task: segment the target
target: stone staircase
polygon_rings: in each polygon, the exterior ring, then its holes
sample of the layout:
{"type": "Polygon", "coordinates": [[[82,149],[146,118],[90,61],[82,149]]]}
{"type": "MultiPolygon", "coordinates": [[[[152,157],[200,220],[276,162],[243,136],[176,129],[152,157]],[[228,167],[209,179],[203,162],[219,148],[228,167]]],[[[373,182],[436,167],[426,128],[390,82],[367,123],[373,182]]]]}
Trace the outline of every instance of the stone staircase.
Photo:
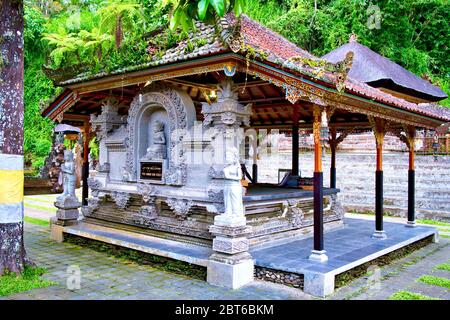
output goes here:
{"type": "MultiPolygon", "coordinates": [[[[445,221],[450,221],[450,157],[441,156],[435,161],[433,156],[416,156],[415,162],[416,170],[416,206],[417,218],[433,219],[445,221]]],[[[375,153],[359,153],[337,152],[337,187],[341,189],[340,199],[348,211],[369,212],[374,210],[375,188],[375,153]]],[[[384,203],[385,213],[398,216],[406,216],[407,209],[408,153],[386,153],[383,158],[384,180],[384,203]]],[[[291,155],[287,152],[270,157],[263,157],[258,161],[259,177],[259,182],[266,182],[277,183],[278,168],[291,168],[291,155]]],[[[300,168],[302,176],[313,177],[313,152],[300,153],[300,168]]],[[[329,186],[330,155],[328,154],[323,158],[324,178],[324,185],[329,186]]]]}

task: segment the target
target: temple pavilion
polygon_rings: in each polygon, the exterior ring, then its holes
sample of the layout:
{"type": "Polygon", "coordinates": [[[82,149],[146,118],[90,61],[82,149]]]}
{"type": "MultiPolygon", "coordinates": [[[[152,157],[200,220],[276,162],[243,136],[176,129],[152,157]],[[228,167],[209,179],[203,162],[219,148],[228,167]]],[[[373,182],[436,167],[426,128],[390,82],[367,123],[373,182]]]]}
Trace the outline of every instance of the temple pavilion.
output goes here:
{"type": "MultiPolygon", "coordinates": [[[[42,111],[42,115],[55,121],[80,127],[85,134],[82,216],[77,222],[56,218],[52,224],[52,238],[62,242],[64,234],[75,234],[207,267],[207,281],[213,284],[237,288],[253,280],[253,250],[291,243],[297,239],[312,238],[311,247],[305,248],[310,254],[302,258],[311,268],[331,266],[333,253],[325,247],[324,232],[346,228],[336,180],[336,147],[353,130],[373,130],[376,143],[376,213],[371,232],[360,241],[385,241],[391,237],[383,225],[383,138],[389,132],[396,134],[409,148],[409,204],[407,226],[415,226],[414,201],[414,140],[417,129],[438,127],[450,120],[450,111],[434,103],[447,97],[443,91],[353,40],[321,58],[316,57],[244,15],[237,18],[230,13],[213,25],[197,23],[195,32],[162,54],[155,54],[150,62],[114,71],[54,78],[55,83],[64,90],[42,111]],[[292,131],[292,168],[278,185],[258,183],[257,138],[262,131],[270,133],[274,129],[292,131]],[[242,166],[244,191],[238,201],[230,190],[235,184],[228,178],[226,169],[232,162],[229,150],[245,150],[245,145],[253,151],[252,166],[242,166]],[[302,177],[299,173],[299,133],[300,129],[312,131],[314,136],[314,177],[302,177]],[[88,170],[88,140],[95,135],[100,143],[99,165],[95,171],[88,170]],[[230,203],[238,209],[241,201],[244,219],[221,219],[230,203]],[[322,145],[328,143],[331,150],[331,168],[322,168],[322,145]],[[206,153],[214,160],[207,163],[192,161],[206,153]],[[323,169],[330,170],[331,181],[323,183],[323,169]],[[245,139],[236,139],[243,132],[245,139]]],[[[329,276],[318,277],[299,270],[305,277],[304,291],[318,295],[325,295],[333,291],[329,276]]],[[[430,235],[426,232],[419,234],[420,226],[400,232],[407,239],[400,246],[430,235]]],[[[391,249],[378,250],[380,256],[391,249]]]]}

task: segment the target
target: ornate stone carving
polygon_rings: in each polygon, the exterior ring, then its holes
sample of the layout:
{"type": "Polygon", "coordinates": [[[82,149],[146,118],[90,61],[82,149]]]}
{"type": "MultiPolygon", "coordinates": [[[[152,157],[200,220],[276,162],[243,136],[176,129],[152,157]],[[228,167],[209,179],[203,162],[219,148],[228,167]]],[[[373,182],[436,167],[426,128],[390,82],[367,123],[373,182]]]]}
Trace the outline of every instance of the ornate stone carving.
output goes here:
{"type": "Polygon", "coordinates": [[[114,199],[115,203],[116,203],[117,207],[124,210],[127,207],[129,199],[130,199],[130,194],[125,192],[120,192],[116,191],[111,194],[111,198],[114,199]]]}
{"type": "Polygon", "coordinates": [[[295,227],[302,227],[304,222],[304,214],[303,210],[299,207],[299,201],[295,199],[289,199],[283,203],[283,214],[282,216],[287,218],[290,224],[294,226],[295,227]]]}
{"type": "Polygon", "coordinates": [[[176,216],[179,220],[185,220],[187,217],[189,213],[190,208],[192,207],[193,203],[191,200],[181,199],[172,198],[168,198],[167,200],[166,198],[166,202],[169,206],[174,212],[176,216]]]}
{"type": "Polygon", "coordinates": [[[97,171],[100,173],[109,173],[110,171],[110,163],[106,162],[102,164],[99,163],[98,166],[97,171]]]}
{"type": "Polygon", "coordinates": [[[94,178],[88,178],[87,180],[89,188],[91,188],[91,190],[96,190],[102,187],[102,183],[98,180],[97,180],[94,178]]]}
{"type": "Polygon", "coordinates": [[[129,111],[128,118],[128,142],[126,164],[132,178],[135,182],[137,175],[137,151],[136,132],[137,122],[139,114],[149,107],[156,104],[163,107],[166,111],[168,115],[170,132],[171,132],[170,142],[167,147],[167,151],[170,156],[170,160],[165,175],[164,180],[166,184],[177,185],[184,185],[187,177],[184,153],[182,145],[183,137],[188,128],[187,113],[182,99],[179,92],[172,88],[164,86],[150,86],[132,101],[129,111]]]}
{"type": "Polygon", "coordinates": [[[227,78],[219,83],[217,87],[218,92],[217,97],[217,102],[211,104],[205,103],[202,104],[202,114],[204,114],[204,119],[203,126],[209,126],[213,124],[217,128],[238,127],[242,125],[248,125],[250,120],[251,112],[251,105],[249,104],[245,106],[238,102],[238,87],[233,82],[232,78],[227,78]]]}
{"type": "Polygon", "coordinates": [[[155,186],[150,184],[144,183],[139,183],[138,186],[138,190],[142,196],[142,200],[144,204],[154,203],[157,192],[157,190],[155,186]]]}
{"type": "Polygon", "coordinates": [[[223,165],[213,165],[209,168],[208,173],[208,174],[211,178],[216,179],[223,179],[224,177],[223,165]]]}
{"type": "Polygon", "coordinates": [[[345,211],[343,207],[337,194],[332,194],[331,197],[331,205],[330,210],[332,213],[332,215],[338,219],[343,219],[344,217],[345,211]]]}
{"type": "Polygon", "coordinates": [[[247,238],[243,237],[235,238],[222,237],[218,236],[214,238],[213,243],[213,247],[214,251],[223,252],[223,253],[232,254],[248,251],[249,247],[249,243],[247,238]]]}
{"type": "Polygon", "coordinates": [[[99,141],[107,137],[108,133],[115,129],[119,127],[126,122],[126,116],[122,116],[118,114],[118,110],[120,106],[117,100],[112,97],[107,97],[102,102],[102,113],[98,116],[91,114],[90,118],[90,122],[93,130],[96,132],[97,138],[99,141]]]}

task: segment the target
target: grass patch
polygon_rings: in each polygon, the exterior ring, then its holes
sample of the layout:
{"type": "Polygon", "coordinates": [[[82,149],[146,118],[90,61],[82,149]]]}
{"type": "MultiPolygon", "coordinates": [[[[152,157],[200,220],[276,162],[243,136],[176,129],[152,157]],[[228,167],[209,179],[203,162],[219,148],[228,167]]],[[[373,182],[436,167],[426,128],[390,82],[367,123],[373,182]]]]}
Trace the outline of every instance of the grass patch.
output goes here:
{"type": "Polygon", "coordinates": [[[56,207],[48,207],[32,204],[26,203],[25,201],[24,206],[25,208],[29,208],[36,209],[43,211],[51,212],[52,213],[56,212],[56,207]]]}
{"type": "Polygon", "coordinates": [[[335,287],[338,288],[344,286],[352,281],[357,278],[367,275],[368,269],[369,267],[374,266],[381,267],[391,263],[395,260],[402,258],[423,247],[433,242],[432,241],[433,237],[430,236],[426,238],[394,251],[387,254],[376,259],[363,264],[340,274],[336,275],[335,280],[335,287]]]}
{"type": "Polygon", "coordinates": [[[450,289],[450,279],[445,278],[443,277],[439,277],[427,275],[425,275],[416,280],[419,282],[425,283],[431,285],[443,287],[449,289],[450,289]]]}
{"type": "Polygon", "coordinates": [[[450,223],[449,223],[438,221],[427,219],[420,219],[416,221],[417,223],[424,224],[439,226],[443,226],[450,227],[450,223]]]}
{"type": "Polygon", "coordinates": [[[65,234],[64,237],[65,242],[81,246],[90,248],[96,251],[103,252],[118,259],[131,261],[143,265],[148,265],[157,269],[177,274],[179,274],[202,280],[206,280],[206,268],[204,267],[173,259],[150,254],[132,249],[114,245],[95,240],[80,237],[73,235],[65,234]]]}
{"type": "Polygon", "coordinates": [[[450,239],[450,235],[448,235],[440,234],[439,237],[450,239]]]}
{"type": "Polygon", "coordinates": [[[4,275],[0,277],[0,296],[7,296],[18,293],[26,291],[33,289],[47,287],[55,284],[54,282],[43,279],[41,277],[46,271],[46,269],[41,267],[30,267],[26,266],[22,275],[17,275],[14,273],[9,273],[4,275]]]}
{"type": "Polygon", "coordinates": [[[24,221],[32,224],[44,226],[48,226],[50,225],[49,221],[32,217],[26,216],[24,217],[24,221]]]}
{"type": "Polygon", "coordinates": [[[428,296],[412,292],[406,291],[398,291],[391,296],[390,295],[389,300],[441,300],[439,299],[428,296]]]}
{"type": "Polygon", "coordinates": [[[441,264],[440,264],[434,267],[435,270],[441,270],[450,271],[450,263],[443,263],[441,264]]]}
{"type": "Polygon", "coordinates": [[[27,196],[24,197],[24,202],[26,203],[27,201],[43,203],[53,204],[56,199],[57,198],[46,198],[49,200],[47,200],[40,198],[35,198],[27,196]]]}

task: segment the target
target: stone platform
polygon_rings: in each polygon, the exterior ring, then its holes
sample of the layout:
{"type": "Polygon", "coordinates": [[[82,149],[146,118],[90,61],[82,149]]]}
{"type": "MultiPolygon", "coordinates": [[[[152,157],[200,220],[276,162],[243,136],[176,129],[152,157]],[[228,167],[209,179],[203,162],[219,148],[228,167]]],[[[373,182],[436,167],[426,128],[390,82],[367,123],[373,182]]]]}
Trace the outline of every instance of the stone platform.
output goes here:
{"type": "MultiPolygon", "coordinates": [[[[285,272],[299,274],[304,276],[304,292],[313,295],[323,297],[330,294],[334,291],[334,280],[336,275],[427,237],[434,236],[437,242],[437,231],[434,227],[420,226],[409,228],[402,223],[385,222],[385,228],[388,238],[384,240],[371,238],[375,222],[361,219],[344,218],[344,227],[325,233],[325,247],[329,259],[325,262],[313,262],[307,259],[311,252],[313,239],[310,237],[277,244],[269,247],[254,247],[250,251],[257,267],[263,267],[285,272]]],[[[70,226],[57,226],[58,230],[52,230],[52,234],[61,232],[117,245],[206,267],[212,250],[207,247],[194,245],[116,229],[80,222],[76,225],[70,226]]]]}
{"type": "Polygon", "coordinates": [[[361,219],[345,218],[343,228],[325,233],[324,238],[328,261],[320,263],[308,259],[314,242],[311,237],[269,247],[250,250],[256,266],[292,273],[304,275],[304,291],[310,294],[323,297],[333,292],[335,284],[334,279],[336,275],[351,269],[432,235],[437,243],[437,228],[425,226],[407,227],[402,223],[385,222],[384,226],[387,236],[384,240],[371,237],[374,230],[374,222],[361,219]]]}

